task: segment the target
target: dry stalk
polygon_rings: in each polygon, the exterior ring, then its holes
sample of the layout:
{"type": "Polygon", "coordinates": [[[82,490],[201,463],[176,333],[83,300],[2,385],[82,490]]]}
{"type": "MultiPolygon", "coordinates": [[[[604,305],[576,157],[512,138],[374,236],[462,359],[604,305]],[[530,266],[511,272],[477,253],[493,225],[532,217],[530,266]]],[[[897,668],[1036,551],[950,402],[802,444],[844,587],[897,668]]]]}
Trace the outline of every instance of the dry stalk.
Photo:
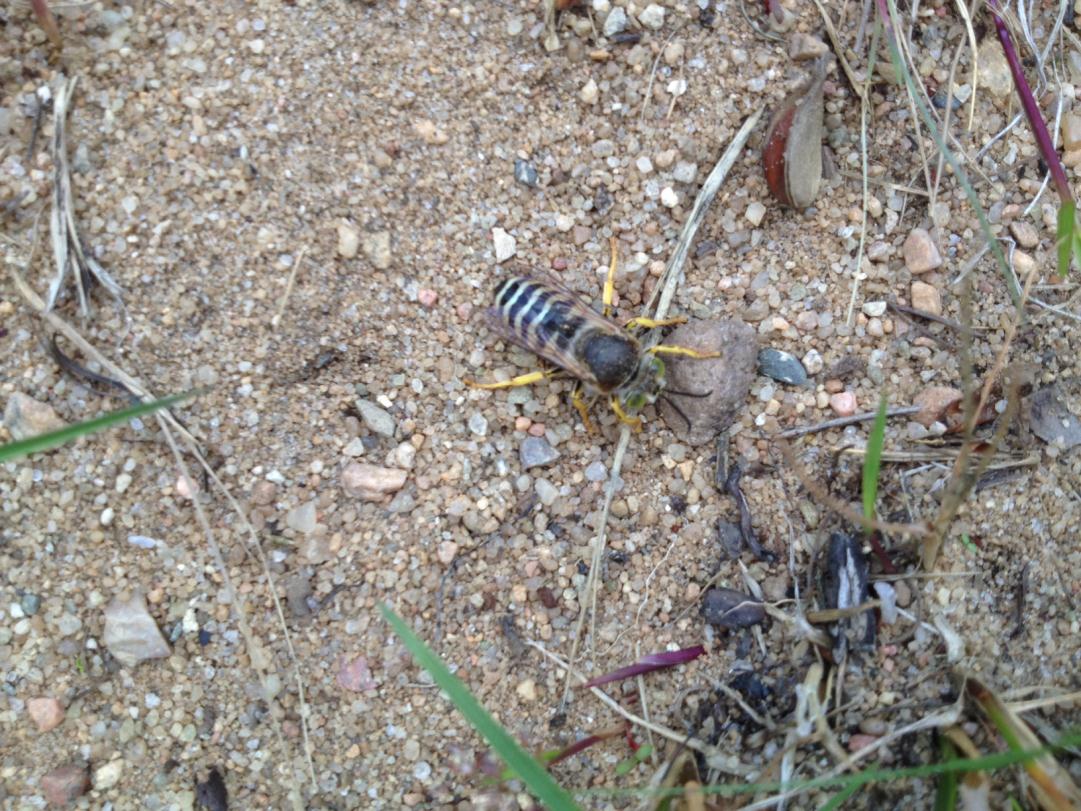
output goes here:
{"type": "MultiPolygon", "coordinates": [[[[969,334],[965,334],[962,344],[962,369],[965,386],[965,419],[964,442],[954,464],[952,474],[938,512],[922,542],[921,559],[925,569],[933,568],[950,525],[975,483],[984,473],[1001,444],[1019,406],[1018,385],[1016,381],[1007,381],[1007,410],[1000,417],[998,426],[990,442],[990,452],[981,454],[976,465],[971,467],[969,460],[974,447],[973,438],[978,419],[989,401],[992,389],[1004,372],[1012,343],[1024,318],[1025,308],[1036,273],[1034,268],[1026,278],[1013,318],[1008,324],[1002,345],[977,397],[972,387],[973,382],[969,334]]],[[[972,324],[970,288],[966,287],[961,303],[964,323],[972,324]]]]}

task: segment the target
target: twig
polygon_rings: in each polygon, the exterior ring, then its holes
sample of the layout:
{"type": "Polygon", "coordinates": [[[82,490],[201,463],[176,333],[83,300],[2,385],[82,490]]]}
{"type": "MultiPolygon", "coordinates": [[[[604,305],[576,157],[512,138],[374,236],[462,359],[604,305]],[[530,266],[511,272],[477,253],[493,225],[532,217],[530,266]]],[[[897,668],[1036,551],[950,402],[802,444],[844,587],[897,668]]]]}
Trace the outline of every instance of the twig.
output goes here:
{"type": "MultiPolygon", "coordinates": [[[[872,420],[876,417],[876,412],[869,411],[860,413],[847,417],[839,417],[812,425],[788,429],[772,436],[773,439],[788,439],[835,428],[872,420]]],[[[920,411],[920,406],[906,406],[893,408],[888,410],[886,416],[890,418],[909,415],[920,411]]]]}
{"type": "Polygon", "coordinates": [[[971,329],[956,321],[924,310],[904,305],[902,305],[891,299],[887,301],[887,307],[893,311],[902,314],[921,318],[941,324],[963,334],[969,333],[971,329]]]}
{"type": "Polygon", "coordinates": [[[845,49],[843,44],[840,40],[832,20],[820,0],[814,0],[833,48],[834,52],[854,91],[861,100],[861,103],[866,104],[867,98],[867,84],[873,71],[873,64],[876,51],[875,45],[877,38],[873,35],[873,43],[871,47],[871,63],[868,67],[866,80],[861,83],[845,57],[845,49]]]}
{"type": "Polygon", "coordinates": [[[301,264],[305,257],[307,250],[307,246],[301,248],[290,272],[287,282],[286,288],[283,294],[277,313],[272,317],[271,326],[276,327],[278,326],[284,313],[294,287],[296,277],[301,264]]]}

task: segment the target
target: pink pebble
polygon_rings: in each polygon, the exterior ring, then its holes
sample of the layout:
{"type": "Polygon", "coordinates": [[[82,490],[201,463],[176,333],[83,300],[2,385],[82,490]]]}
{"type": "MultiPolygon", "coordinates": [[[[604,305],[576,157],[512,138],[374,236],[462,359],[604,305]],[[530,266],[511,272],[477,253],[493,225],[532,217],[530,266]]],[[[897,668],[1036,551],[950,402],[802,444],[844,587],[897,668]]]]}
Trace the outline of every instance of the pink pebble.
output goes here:
{"type": "Polygon", "coordinates": [[[545,434],[546,427],[544,423],[534,423],[529,427],[528,432],[531,435],[535,437],[541,437],[545,434]]]}
{"type": "Polygon", "coordinates": [[[565,270],[568,266],[568,260],[564,258],[560,257],[552,260],[551,265],[552,269],[559,271],[565,270]]]}
{"type": "Polygon", "coordinates": [[[435,306],[438,299],[438,294],[433,290],[425,288],[418,291],[418,301],[424,308],[429,309],[435,306]]]}
{"type": "Polygon", "coordinates": [[[849,751],[856,752],[877,742],[878,737],[861,733],[857,733],[850,736],[849,743],[849,751]]]}
{"type": "Polygon", "coordinates": [[[515,420],[515,431],[525,432],[529,430],[532,424],[532,422],[530,418],[523,416],[518,416],[515,420]]]}
{"type": "Polygon", "coordinates": [[[856,413],[857,405],[856,396],[851,392],[843,391],[832,395],[829,399],[830,406],[838,416],[844,417],[851,416],[856,413]]]}

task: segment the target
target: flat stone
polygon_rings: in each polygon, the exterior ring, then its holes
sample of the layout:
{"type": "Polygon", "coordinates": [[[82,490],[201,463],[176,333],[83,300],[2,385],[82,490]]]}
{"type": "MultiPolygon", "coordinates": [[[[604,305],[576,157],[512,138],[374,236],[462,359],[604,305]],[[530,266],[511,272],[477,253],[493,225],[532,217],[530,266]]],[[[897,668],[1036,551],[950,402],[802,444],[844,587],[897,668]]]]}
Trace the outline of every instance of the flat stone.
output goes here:
{"type": "Polygon", "coordinates": [[[393,437],[397,426],[394,417],[384,409],[372,401],[364,399],[358,399],[355,403],[357,409],[365,426],[374,433],[389,438],[393,437]]]}
{"type": "Polygon", "coordinates": [[[61,724],[65,714],[64,707],[58,699],[51,697],[36,697],[28,700],[26,705],[28,714],[40,733],[48,732],[61,724]]]}
{"type": "Polygon", "coordinates": [[[528,436],[521,444],[519,448],[520,461],[523,470],[549,465],[560,457],[560,453],[543,437],[528,436]]]}
{"type": "Polygon", "coordinates": [[[18,441],[66,427],[67,423],[58,416],[52,406],[38,401],[20,392],[15,392],[9,397],[4,414],[4,424],[14,440],[18,441]]]}
{"type": "Polygon", "coordinates": [[[910,290],[910,299],[913,307],[928,313],[941,316],[942,312],[942,297],[938,289],[932,285],[919,281],[913,281],[910,290]]]}
{"type": "Polygon", "coordinates": [[[49,804],[55,806],[67,806],[90,789],[91,783],[88,768],[85,764],[70,763],[59,767],[42,776],[41,781],[42,793],[49,804]]]}
{"type": "Polygon", "coordinates": [[[878,317],[879,318],[885,314],[887,307],[887,302],[883,301],[868,301],[863,304],[861,308],[862,312],[870,318],[878,317]]]}
{"type": "Polygon", "coordinates": [[[802,362],[807,374],[812,376],[817,374],[823,370],[824,366],[824,360],[819,352],[815,349],[811,349],[803,357],[802,362]]]}
{"type": "Polygon", "coordinates": [[[408,475],[405,470],[381,467],[365,463],[351,462],[343,469],[341,477],[342,485],[347,495],[368,502],[383,502],[404,486],[408,475]]]}
{"type": "Polygon", "coordinates": [[[317,523],[317,517],[316,504],[313,499],[289,511],[286,516],[285,520],[286,526],[295,531],[300,533],[307,534],[315,530],[317,523]]]}
{"type": "Polygon", "coordinates": [[[914,274],[921,274],[942,266],[942,259],[938,249],[927,230],[920,228],[915,228],[909,235],[905,241],[903,247],[904,262],[909,271],[914,274]]]}
{"type": "Polygon", "coordinates": [[[547,507],[552,505],[558,497],[559,493],[558,489],[545,479],[537,479],[535,485],[535,491],[542,504],[547,507]]]}
{"type": "Polygon", "coordinates": [[[516,239],[505,230],[499,227],[492,228],[492,238],[496,261],[500,263],[504,262],[513,257],[516,253],[516,239]]]}
{"type": "Polygon", "coordinates": [[[580,90],[578,96],[583,103],[592,105],[596,103],[599,97],[599,89],[594,79],[590,78],[580,90]]]}
{"type": "Polygon", "coordinates": [[[594,482],[600,482],[605,480],[608,475],[608,470],[602,461],[597,460],[591,463],[584,471],[585,478],[589,481],[594,482]]]}
{"type": "Polygon", "coordinates": [[[701,612],[706,622],[717,627],[732,629],[748,627],[761,623],[765,618],[765,610],[761,602],[749,595],[729,588],[715,587],[707,590],[703,598],[701,612]]]}
{"type": "Polygon", "coordinates": [[[537,171],[533,165],[527,161],[522,159],[516,159],[514,165],[514,176],[516,181],[528,187],[536,187],[538,183],[538,175],[537,171]]]}
{"type": "Polygon", "coordinates": [[[754,227],[758,227],[762,222],[767,210],[763,203],[756,201],[752,201],[747,207],[744,214],[747,221],[754,227]]]}
{"type": "Polygon", "coordinates": [[[665,356],[667,383],[671,390],[695,393],[709,393],[704,397],[683,397],[672,395],[686,419],[668,403],[659,400],[659,412],[666,424],[685,443],[695,446],[710,442],[721,432],[728,429],[744,409],[757,366],[757,342],[754,329],[739,320],[724,319],[709,321],[692,321],[677,328],[664,343],[671,345],[682,346],[704,352],[718,352],[720,357],[703,359],[675,356],[665,356]]]}
{"type": "Polygon", "coordinates": [[[144,596],[141,592],[136,592],[128,598],[116,597],[105,610],[104,642],[110,653],[125,666],[130,668],[145,660],[168,657],[172,652],[147,609],[144,596]]]}

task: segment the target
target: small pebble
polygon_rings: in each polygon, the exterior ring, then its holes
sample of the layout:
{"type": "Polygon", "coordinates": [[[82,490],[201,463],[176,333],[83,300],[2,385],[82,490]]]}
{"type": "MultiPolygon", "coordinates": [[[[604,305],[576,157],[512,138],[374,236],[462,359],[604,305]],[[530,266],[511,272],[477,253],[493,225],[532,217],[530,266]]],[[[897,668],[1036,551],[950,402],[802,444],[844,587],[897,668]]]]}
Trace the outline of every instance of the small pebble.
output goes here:
{"type": "Polygon", "coordinates": [[[678,182],[688,184],[693,183],[697,175],[698,168],[697,164],[680,160],[673,171],[673,178],[678,182]]]}
{"type": "Polygon", "coordinates": [[[587,480],[593,482],[600,482],[605,480],[608,475],[608,471],[604,463],[598,460],[591,463],[585,470],[584,475],[587,480]]]}
{"type": "Polygon", "coordinates": [[[829,402],[831,408],[838,416],[843,417],[851,416],[856,413],[857,407],[857,402],[855,394],[851,392],[844,391],[831,395],[829,402]]]}
{"type": "Polygon", "coordinates": [[[584,86],[579,90],[579,97],[582,102],[591,105],[597,102],[599,95],[598,87],[594,79],[590,78],[584,86]]]}
{"type": "Polygon", "coordinates": [[[516,181],[528,187],[536,187],[538,183],[538,176],[536,168],[526,160],[520,159],[516,159],[514,165],[514,177],[516,181]]]}
{"type": "Polygon", "coordinates": [[[505,262],[516,254],[516,239],[508,233],[502,228],[496,227],[491,230],[496,261],[499,263],[505,262]]]}
{"type": "Polygon", "coordinates": [[[147,659],[169,657],[171,651],[156,623],[147,610],[144,596],[137,592],[128,598],[116,597],[105,610],[104,642],[110,653],[123,665],[130,668],[147,659]]]}
{"type": "Polygon", "coordinates": [[[519,448],[519,454],[522,470],[528,470],[535,467],[546,466],[558,459],[560,455],[544,437],[530,436],[523,440],[519,448]]]}
{"type": "Polygon", "coordinates": [[[758,227],[762,222],[766,213],[766,206],[755,200],[748,205],[744,215],[748,222],[754,227],[758,227]]]}
{"type": "Polygon", "coordinates": [[[358,498],[366,502],[382,502],[404,486],[408,475],[405,470],[379,467],[369,464],[351,462],[343,470],[341,476],[342,485],[347,495],[358,498]]]}
{"type": "Polygon", "coordinates": [[[644,155],[637,158],[635,163],[636,167],[641,174],[650,174],[653,170],[653,164],[649,157],[644,155]]]}
{"type": "Polygon", "coordinates": [[[808,375],[815,375],[822,371],[824,367],[824,360],[819,352],[815,349],[810,349],[804,356],[802,360],[803,365],[808,375]]]}
{"type": "Polygon", "coordinates": [[[371,692],[377,689],[378,685],[374,679],[366,657],[360,656],[350,659],[341,659],[335,679],[338,686],[345,690],[352,692],[371,692]]]}
{"type": "Polygon", "coordinates": [[[42,792],[47,802],[54,806],[62,807],[71,804],[80,796],[88,791],[92,787],[87,765],[71,763],[57,768],[42,776],[41,781],[42,792]]]}
{"type": "Polygon", "coordinates": [[[488,429],[488,421],[481,413],[473,413],[468,420],[468,427],[472,434],[483,437],[487,435],[488,429]]]}
{"type": "Polygon", "coordinates": [[[317,523],[317,519],[316,504],[314,500],[305,503],[289,511],[286,516],[285,520],[286,526],[295,531],[304,534],[308,534],[315,530],[317,523]]]}
{"type": "Polygon", "coordinates": [[[910,290],[911,305],[915,308],[939,317],[942,313],[942,301],[941,294],[936,287],[921,281],[913,281],[910,290]]]}
{"type": "Polygon", "coordinates": [[[537,479],[535,485],[535,491],[542,504],[547,507],[552,505],[558,497],[559,494],[558,489],[545,479],[537,479]]]}
{"type": "Polygon", "coordinates": [[[654,30],[658,30],[663,27],[665,18],[665,8],[657,4],[650,4],[638,14],[638,21],[645,27],[654,30]]]}
{"type": "Polygon", "coordinates": [[[349,259],[356,257],[359,252],[360,246],[360,234],[356,227],[350,223],[346,222],[340,222],[337,227],[338,242],[337,249],[339,255],[344,258],[349,259]]]}
{"type": "Polygon", "coordinates": [[[444,565],[450,565],[454,560],[459,549],[458,544],[452,541],[442,541],[437,548],[437,559],[444,565]]]}
{"type": "Polygon", "coordinates": [[[880,317],[885,314],[887,307],[887,303],[884,301],[870,301],[864,303],[861,309],[869,318],[876,317],[880,317]]]}
{"type": "Polygon", "coordinates": [[[532,424],[532,422],[529,417],[523,416],[519,416],[515,418],[515,430],[523,433],[527,431],[532,424]]]}
{"type": "Polygon", "coordinates": [[[796,62],[815,59],[824,54],[828,51],[828,46],[819,38],[811,34],[797,32],[792,34],[789,40],[788,52],[790,59],[796,62]]]}
{"type": "Polygon", "coordinates": [[[610,10],[607,17],[604,22],[603,33],[606,38],[622,32],[626,28],[627,22],[627,16],[625,11],[622,7],[616,6],[610,10]]]}
{"type": "Polygon", "coordinates": [[[920,228],[912,229],[903,246],[903,253],[905,265],[912,274],[921,274],[942,266],[942,259],[938,249],[927,230],[920,228]]]}
{"type": "Polygon", "coordinates": [[[798,358],[786,352],[771,348],[764,348],[758,354],[758,372],[772,379],[798,386],[806,385],[808,379],[806,370],[798,358]]]}
{"type": "Polygon", "coordinates": [[[1039,236],[1037,231],[1032,224],[1024,220],[1016,220],[1009,225],[1011,233],[1021,247],[1028,249],[1036,248],[1039,243],[1039,236]]]}
{"type": "Polygon", "coordinates": [[[672,208],[679,204],[679,198],[676,192],[670,186],[666,186],[661,192],[660,197],[661,203],[668,208],[672,208]]]}
{"type": "Polygon", "coordinates": [[[389,268],[392,262],[390,231],[385,230],[372,233],[365,236],[362,242],[362,248],[367,258],[377,269],[384,270],[389,268]]]}
{"type": "Polygon", "coordinates": [[[58,699],[51,697],[36,697],[28,700],[26,704],[28,714],[40,733],[44,733],[54,729],[62,723],[65,714],[64,707],[58,699]]]}
{"type": "Polygon", "coordinates": [[[52,406],[38,401],[20,392],[16,392],[10,395],[5,409],[3,421],[5,426],[14,440],[21,440],[66,427],[67,423],[58,416],[52,406]]]}
{"type": "Polygon", "coordinates": [[[423,288],[418,291],[417,298],[422,307],[428,309],[432,309],[436,304],[438,300],[438,294],[434,290],[427,288],[423,288]]]}
{"type": "Polygon", "coordinates": [[[368,429],[374,433],[387,438],[393,437],[397,426],[394,417],[384,409],[372,401],[365,399],[358,399],[355,404],[363,422],[368,429]]]}
{"type": "Polygon", "coordinates": [[[963,392],[957,388],[938,386],[930,386],[918,393],[913,401],[913,405],[920,407],[920,411],[913,415],[912,419],[927,429],[942,417],[948,406],[960,400],[963,396],[963,392]]]}
{"type": "Polygon", "coordinates": [[[703,617],[708,624],[727,629],[749,627],[762,622],[765,618],[765,610],[761,602],[751,596],[729,588],[715,587],[707,590],[703,598],[701,612],[703,617]]]}

